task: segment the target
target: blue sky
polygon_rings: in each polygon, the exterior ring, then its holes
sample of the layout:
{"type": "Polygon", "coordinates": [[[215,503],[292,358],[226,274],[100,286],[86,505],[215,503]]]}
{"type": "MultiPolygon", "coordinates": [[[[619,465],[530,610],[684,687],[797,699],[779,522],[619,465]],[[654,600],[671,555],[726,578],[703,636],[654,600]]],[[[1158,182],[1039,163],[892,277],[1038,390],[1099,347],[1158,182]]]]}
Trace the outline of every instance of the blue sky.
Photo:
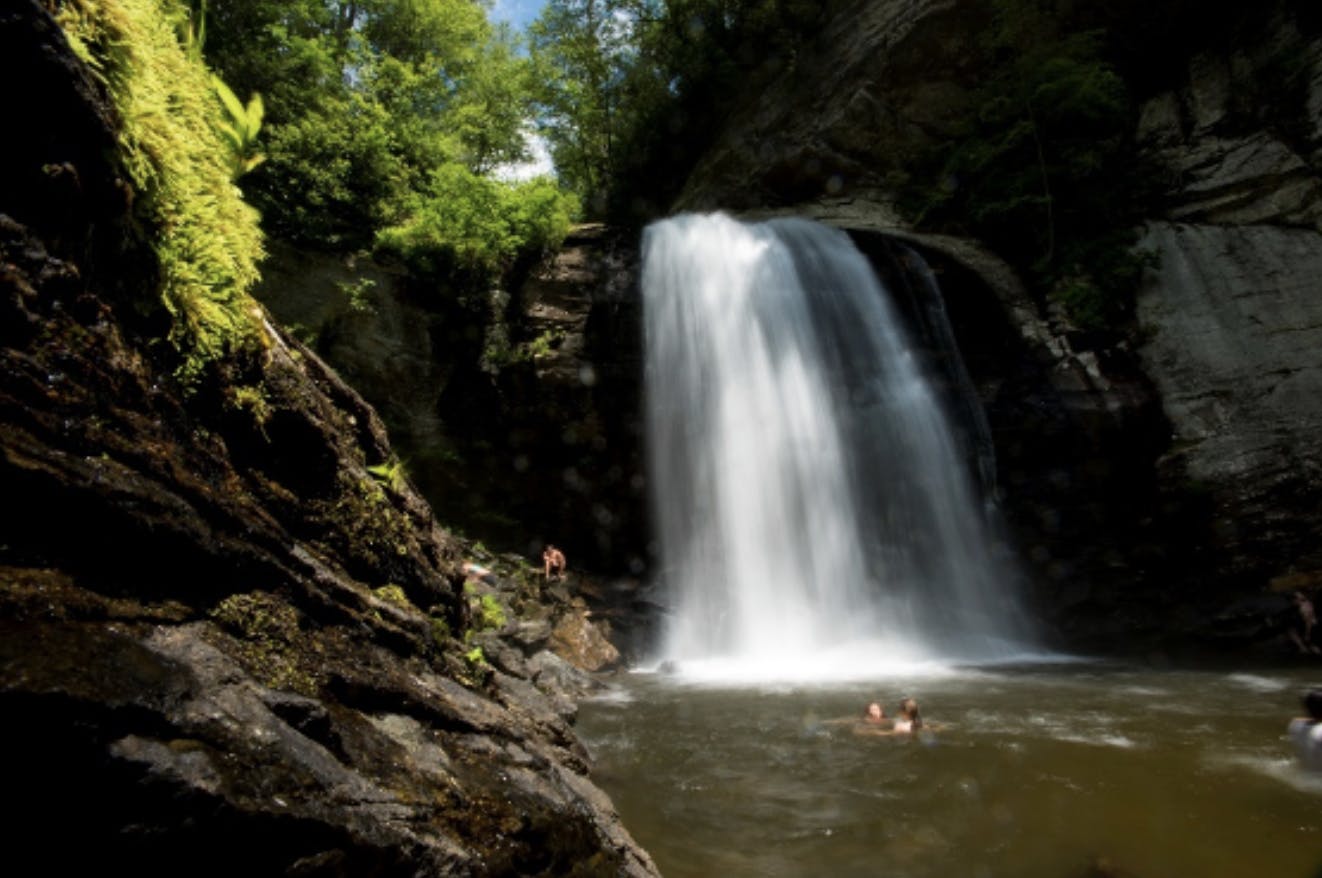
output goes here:
{"type": "Polygon", "coordinates": [[[491,21],[509,21],[517,31],[521,31],[538,16],[546,0],[493,0],[489,17],[491,21]]]}
{"type": "MultiPolygon", "coordinates": [[[[521,32],[537,17],[547,0],[492,0],[488,17],[491,22],[509,22],[517,32],[521,32]]],[[[552,166],[547,145],[544,139],[530,131],[529,136],[529,144],[532,154],[531,161],[521,164],[497,168],[496,175],[505,179],[516,180],[552,173],[552,166]]]]}

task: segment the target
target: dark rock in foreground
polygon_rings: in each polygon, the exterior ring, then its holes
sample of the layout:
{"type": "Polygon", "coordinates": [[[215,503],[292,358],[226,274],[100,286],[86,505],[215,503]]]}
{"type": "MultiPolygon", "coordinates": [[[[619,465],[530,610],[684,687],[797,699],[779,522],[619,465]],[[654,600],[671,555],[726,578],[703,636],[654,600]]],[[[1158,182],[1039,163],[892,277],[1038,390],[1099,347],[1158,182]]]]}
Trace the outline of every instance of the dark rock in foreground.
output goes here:
{"type": "MultiPolygon", "coordinates": [[[[0,66],[26,93],[16,108],[25,131],[22,151],[0,178],[0,564],[0,758],[6,779],[8,858],[52,873],[367,875],[643,875],[656,871],[588,777],[585,753],[566,723],[563,696],[490,666],[459,640],[472,621],[461,586],[460,550],[405,478],[380,475],[394,458],[376,414],[311,353],[270,325],[266,351],[246,362],[225,362],[187,396],[176,389],[153,295],[155,262],[113,165],[112,113],[39,4],[24,2],[0,14],[0,66]],[[258,388],[260,404],[241,405],[235,388],[258,388]],[[63,163],[72,170],[58,180],[40,169],[63,163]]],[[[542,680],[516,655],[509,664],[530,679],[542,680]]]]}

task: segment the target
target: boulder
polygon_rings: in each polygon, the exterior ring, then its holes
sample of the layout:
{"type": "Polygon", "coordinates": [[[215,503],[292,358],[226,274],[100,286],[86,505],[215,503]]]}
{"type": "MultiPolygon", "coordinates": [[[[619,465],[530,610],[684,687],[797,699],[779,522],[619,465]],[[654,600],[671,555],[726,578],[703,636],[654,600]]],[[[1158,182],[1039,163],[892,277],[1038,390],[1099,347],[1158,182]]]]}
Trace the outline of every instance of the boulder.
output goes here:
{"type": "Polygon", "coordinates": [[[586,671],[602,671],[617,667],[621,661],[621,655],[590,618],[590,612],[585,609],[571,609],[559,618],[550,637],[550,649],[574,666],[586,671]]]}

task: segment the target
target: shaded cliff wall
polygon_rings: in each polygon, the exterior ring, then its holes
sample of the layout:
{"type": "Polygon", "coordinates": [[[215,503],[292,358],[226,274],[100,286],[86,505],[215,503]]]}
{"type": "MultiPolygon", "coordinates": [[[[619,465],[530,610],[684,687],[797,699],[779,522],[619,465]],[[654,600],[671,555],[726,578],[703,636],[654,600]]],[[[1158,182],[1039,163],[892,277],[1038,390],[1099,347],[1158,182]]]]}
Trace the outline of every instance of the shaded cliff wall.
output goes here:
{"type": "Polygon", "coordinates": [[[572,231],[559,252],[514,279],[506,288],[458,296],[451,290],[433,289],[367,260],[302,253],[276,245],[258,295],[283,324],[293,327],[380,411],[419,489],[452,522],[472,536],[535,559],[548,541],[564,548],[573,567],[599,570],[622,579],[624,588],[647,567],[647,508],[641,444],[641,334],[635,237],[602,226],[584,226],[572,231]]]}
{"type": "Polygon", "coordinates": [[[588,781],[586,757],[554,695],[540,690],[529,664],[516,654],[496,668],[470,660],[459,635],[471,624],[461,592],[460,550],[409,482],[372,474],[394,456],[376,413],[310,351],[268,324],[265,348],[247,360],[221,360],[186,394],[178,388],[159,338],[169,319],[159,305],[157,263],[115,153],[114,111],[39,2],[8,3],[0,14],[0,70],[17,93],[22,148],[0,168],[0,491],[0,697],[6,719],[0,745],[11,808],[8,837],[10,858],[60,875],[111,869],[139,874],[314,875],[655,874],[650,861],[620,826],[608,799],[588,781]],[[247,405],[232,405],[234,387],[248,387],[247,405]]]}

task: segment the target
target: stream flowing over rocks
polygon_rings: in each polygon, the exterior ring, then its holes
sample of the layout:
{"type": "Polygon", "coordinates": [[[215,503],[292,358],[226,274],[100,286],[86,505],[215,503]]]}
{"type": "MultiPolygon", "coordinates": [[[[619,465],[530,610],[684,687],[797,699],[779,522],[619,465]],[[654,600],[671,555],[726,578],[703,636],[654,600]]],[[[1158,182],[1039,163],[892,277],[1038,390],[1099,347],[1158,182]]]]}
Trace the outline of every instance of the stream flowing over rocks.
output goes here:
{"type": "Polygon", "coordinates": [[[477,552],[444,529],[407,478],[390,469],[394,454],[377,414],[310,350],[267,321],[266,349],[244,361],[222,361],[184,394],[171,374],[171,354],[155,341],[163,330],[151,244],[131,219],[131,193],[115,165],[114,114],[40,2],[23,0],[0,11],[0,61],[23,135],[0,170],[0,508],[0,699],[10,861],[57,875],[116,870],[141,875],[650,875],[656,871],[589,776],[588,756],[572,731],[573,699],[596,683],[555,652],[558,637],[592,646],[593,668],[614,660],[583,626],[590,612],[567,593],[544,587],[522,559],[494,559],[484,577],[465,576],[464,560],[477,552]],[[241,405],[238,389],[261,387],[262,406],[241,405]]]}

